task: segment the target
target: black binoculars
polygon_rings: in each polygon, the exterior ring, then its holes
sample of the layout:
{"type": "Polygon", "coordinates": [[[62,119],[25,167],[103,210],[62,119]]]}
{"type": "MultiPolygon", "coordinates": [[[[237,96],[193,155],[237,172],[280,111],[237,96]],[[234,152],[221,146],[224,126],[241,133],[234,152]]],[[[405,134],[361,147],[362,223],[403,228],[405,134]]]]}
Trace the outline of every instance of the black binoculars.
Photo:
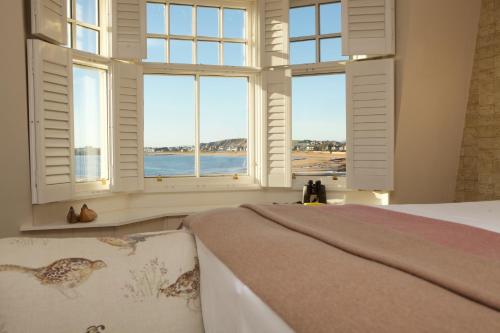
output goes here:
{"type": "Polygon", "coordinates": [[[311,180],[309,180],[307,184],[303,186],[303,198],[302,202],[305,203],[317,202],[326,204],[327,202],[325,185],[322,185],[320,179],[315,182],[311,180]]]}

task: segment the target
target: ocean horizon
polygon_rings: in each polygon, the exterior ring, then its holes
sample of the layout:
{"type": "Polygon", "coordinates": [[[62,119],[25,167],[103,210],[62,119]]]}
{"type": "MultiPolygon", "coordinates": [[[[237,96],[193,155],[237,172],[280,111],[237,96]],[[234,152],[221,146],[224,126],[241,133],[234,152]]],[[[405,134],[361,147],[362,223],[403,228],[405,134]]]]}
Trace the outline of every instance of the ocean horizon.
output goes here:
{"type": "MultiPolygon", "coordinates": [[[[144,155],[144,177],[171,176],[185,176],[194,175],[194,164],[195,162],[194,155],[169,153],[170,154],[152,155],[144,155]]],[[[236,156],[218,155],[200,155],[200,174],[205,175],[234,174],[247,174],[247,155],[236,156]]],[[[92,181],[107,178],[100,175],[100,155],[75,155],[75,177],[77,181],[92,181]]]]}

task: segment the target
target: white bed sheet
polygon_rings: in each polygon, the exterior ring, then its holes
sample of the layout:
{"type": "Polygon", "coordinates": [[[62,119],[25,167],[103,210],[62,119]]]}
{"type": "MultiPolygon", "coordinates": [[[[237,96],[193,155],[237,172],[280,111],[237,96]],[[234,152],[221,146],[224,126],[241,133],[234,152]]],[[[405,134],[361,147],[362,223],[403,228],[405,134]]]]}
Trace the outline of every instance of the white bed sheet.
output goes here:
{"type": "MultiPolygon", "coordinates": [[[[201,241],[196,238],[201,274],[201,300],[205,332],[210,333],[286,333],[294,331],[285,322],[242,282],[213,254],[205,247],[201,241]]],[[[453,203],[447,204],[420,204],[383,206],[383,208],[396,211],[469,225],[500,233],[500,201],[488,201],[484,202],[453,203]]]]}

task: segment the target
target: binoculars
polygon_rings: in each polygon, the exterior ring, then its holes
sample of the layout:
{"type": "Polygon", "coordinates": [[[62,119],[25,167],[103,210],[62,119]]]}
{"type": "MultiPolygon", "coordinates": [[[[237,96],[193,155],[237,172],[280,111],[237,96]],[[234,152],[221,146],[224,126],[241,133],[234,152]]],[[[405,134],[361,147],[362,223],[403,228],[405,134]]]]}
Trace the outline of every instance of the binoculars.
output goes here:
{"type": "Polygon", "coordinates": [[[302,202],[305,203],[317,202],[326,204],[327,202],[325,185],[322,185],[320,179],[315,182],[311,180],[309,180],[307,184],[303,186],[303,198],[302,202]]]}

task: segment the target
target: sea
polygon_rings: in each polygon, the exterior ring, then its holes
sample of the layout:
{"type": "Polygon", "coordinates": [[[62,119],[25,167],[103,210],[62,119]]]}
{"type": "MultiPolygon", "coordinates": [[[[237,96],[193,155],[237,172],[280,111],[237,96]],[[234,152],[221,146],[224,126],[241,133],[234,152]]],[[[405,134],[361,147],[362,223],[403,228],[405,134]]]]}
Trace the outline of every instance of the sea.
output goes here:
{"type": "MultiPolygon", "coordinates": [[[[167,176],[183,176],[194,175],[194,166],[195,160],[193,155],[167,154],[169,155],[146,155],[144,158],[144,174],[146,177],[167,176]]],[[[247,173],[247,156],[204,155],[200,156],[200,175],[241,174],[247,173]]],[[[75,155],[75,177],[77,181],[85,181],[98,180],[106,177],[101,177],[100,172],[100,159],[99,155],[75,155]]]]}

